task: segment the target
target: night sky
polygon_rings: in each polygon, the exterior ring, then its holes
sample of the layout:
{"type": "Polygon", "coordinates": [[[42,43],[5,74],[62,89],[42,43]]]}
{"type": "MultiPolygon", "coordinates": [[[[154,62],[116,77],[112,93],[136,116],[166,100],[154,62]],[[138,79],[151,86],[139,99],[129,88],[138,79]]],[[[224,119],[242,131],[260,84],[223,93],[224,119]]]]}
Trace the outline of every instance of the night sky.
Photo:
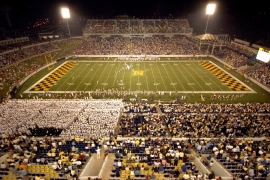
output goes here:
{"type": "Polygon", "coordinates": [[[210,2],[215,2],[217,6],[215,13],[209,20],[208,31],[212,33],[220,33],[229,34],[236,37],[253,42],[262,39],[270,39],[270,8],[266,0],[258,1],[229,0],[217,1],[195,0],[80,0],[74,1],[68,0],[64,1],[56,0],[3,0],[0,2],[1,8],[0,23],[0,27],[5,29],[9,28],[15,30],[29,27],[31,28],[36,21],[44,21],[45,18],[49,18],[49,24],[54,25],[60,25],[62,18],[60,12],[60,8],[64,6],[69,7],[71,12],[70,24],[74,26],[78,25],[83,27],[86,19],[99,18],[114,18],[115,16],[125,14],[135,18],[187,18],[189,21],[191,26],[196,34],[201,34],[205,28],[207,19],[207,15],[205,13],[206,5],[210,2]],[[9,11],[9,16],[12,27],[9,27],[5,13],[9,11]]]}

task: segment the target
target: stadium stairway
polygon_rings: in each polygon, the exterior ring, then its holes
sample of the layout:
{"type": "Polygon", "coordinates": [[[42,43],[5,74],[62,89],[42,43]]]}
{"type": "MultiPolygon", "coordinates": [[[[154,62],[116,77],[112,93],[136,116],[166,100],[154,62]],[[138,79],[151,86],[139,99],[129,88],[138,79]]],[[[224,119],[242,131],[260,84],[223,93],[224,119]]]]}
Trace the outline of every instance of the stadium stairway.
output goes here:
{"type": "MultiPolygon", "coordinates": [[[[164,119],[163,114],[158,104],[156,106],[156,110],[160,117],[163,117],[161,118],[164,124],[166,124],[166,123],[164,119]]],[[[166,135],[167,133],[167,137],[171,137],[171,135],[169,131],[168,127],[167,128],[166,127],[167,131],[166,135]]],[[[166,126],[167,126],[168,125],[166,125],[166,126]]]]}
{"type": "Polygon", "coordinates": [[[88,162],[85,166],[80,175],[79,178],[82,180],[88,179],[88,177],[95,178],[93,177],[98,177],[103,165],[104,161],[104,154],[105,152],[103,147],[102,146],[100,153],[100,158],[97,158],[97,153],[93,153],[90,160],[88,162]]]}
{"type": "Polygon", "coordinates": [[[108,160],[105,167],[106,171],[107,172],[104,172],[101,178],[103,180],[103,179],[105,180],[109,180],[111,178],[112,166],[113,168],[112,164],[114,163],[115,155],[116,154],[110,153],[108,156],[108,160]]]}
{"type": "Polygon", "coordinates": [[[162,116],[162,112],[159,106],[160,105],[156,105],[156,109],[158,114],[162,116]]]}
{"type": "Polygon", "coordinates": [[[0,164],[6,160],[9,156],[9,154],[8,153],[2,154],[4,155],[1,154],[0,160],[0,164]]]}
{"type": "Polygon", "coordinates": [[[118,135],[120,127],[120,123],[122,115],[124,111],[124,110],[122,107],[120,113],[118,120],[115,130],[115,135],[118,135]]]}
{"type": "Polygon", "coordinates": [[[96,153],[93,157],[95,158],[95,164],[93,165],[95,165],[92,170],[92,175],[94,176],[98,176],[101,168],[103,164],[104,160],[103,153],[101,153],[100,158],[97,158],[97,157],[96,153]]]}

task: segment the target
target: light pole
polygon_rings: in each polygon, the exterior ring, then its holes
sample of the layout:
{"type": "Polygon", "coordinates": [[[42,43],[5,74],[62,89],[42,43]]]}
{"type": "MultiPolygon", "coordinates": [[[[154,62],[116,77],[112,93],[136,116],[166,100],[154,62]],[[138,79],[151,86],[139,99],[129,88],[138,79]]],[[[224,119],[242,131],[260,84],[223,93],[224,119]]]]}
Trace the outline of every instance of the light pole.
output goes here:
{"type": "Polygon", "coordinates": [[[61,8],[61,13],[63,18],[66,19],[67,19],[67,24],[69,35],[69,37],[71,37],[69,25],[68,20],[70,17],[70,13],[68,8],[61,8]]]}
{"type": "Polygon", "coordinates": [[[206,13],[208,16],[207,23],[206,24],[205,35],[207,32],[208,23],[209,19],[209,16],[214,14],[215,8],[216,8],[216,4],[208,4],[206,9],[206,13]]]}

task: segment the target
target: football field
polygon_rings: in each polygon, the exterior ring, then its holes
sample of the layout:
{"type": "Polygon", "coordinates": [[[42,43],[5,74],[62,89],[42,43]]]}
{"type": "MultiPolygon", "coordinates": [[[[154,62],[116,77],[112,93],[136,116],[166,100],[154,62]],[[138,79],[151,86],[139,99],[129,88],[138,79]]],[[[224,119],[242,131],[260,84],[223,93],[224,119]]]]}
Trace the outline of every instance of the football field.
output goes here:
{"type": "Polygon", "coordinates": [[[213,92],[224,93],[255,93],[255,91],[239,80],[212,62],[208,61],[125,61],[83,61],[75,60],[73,61],[67,61],[55,69],[39,80],[25,91],[24,93],[32,93],[49,92],[53,93],[76,92],[80,91],[91,92],[98,90],[107,90],[130,91],[143,92],[147,91],[176,92],[180,92],[187,93],[194,92],[209,93],[213,92]]]}

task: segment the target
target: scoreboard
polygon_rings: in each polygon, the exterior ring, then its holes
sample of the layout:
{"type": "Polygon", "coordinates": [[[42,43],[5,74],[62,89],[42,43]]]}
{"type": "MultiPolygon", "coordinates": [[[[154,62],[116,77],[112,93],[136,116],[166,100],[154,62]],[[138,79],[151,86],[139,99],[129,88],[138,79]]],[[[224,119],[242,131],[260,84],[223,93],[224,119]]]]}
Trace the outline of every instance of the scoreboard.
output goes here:
{"type": "Polygon", "coordinates": [[[267,63],[270,61],[270,50],[268,49],[263,48],[259,48],[256,58],[256,59],[264,62],[267,63]]]}

